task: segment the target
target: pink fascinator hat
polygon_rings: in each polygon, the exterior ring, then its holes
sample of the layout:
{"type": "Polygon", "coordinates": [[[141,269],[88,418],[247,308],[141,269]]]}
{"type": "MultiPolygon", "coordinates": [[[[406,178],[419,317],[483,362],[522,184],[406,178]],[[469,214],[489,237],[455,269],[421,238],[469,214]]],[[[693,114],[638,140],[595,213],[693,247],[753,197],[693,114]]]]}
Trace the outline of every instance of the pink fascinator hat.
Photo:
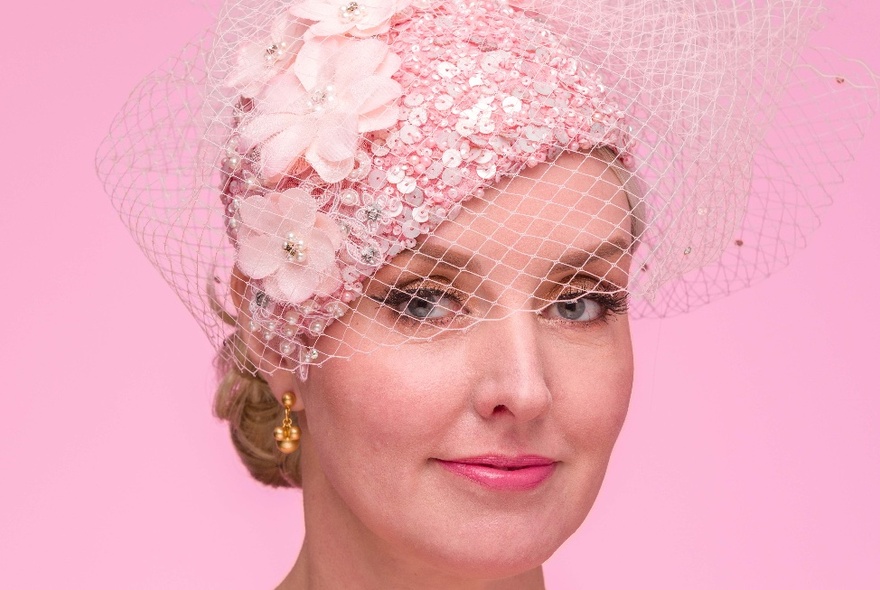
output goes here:
{"type": "Polygon", "coordinates": [[[812,47],[809,39],[821,17],[821,2],[785,0],[746,3],[730,0],[603,0],[550,2],[501,0],[236,0],[223,5],[216,26],[143,81],[133,92],[98,154],[98,168],[109,194],[140,245],[219,348],[242,321],[290,366],[306,367],[337,355],[331,347],[320,354],[312,344],[335,322],[347,321],[366,283],[404,251],[416,248],[444,224],[460,223],[461,211],[491,188],[555,160],[566,152],[597,153],[626,189],[628,230],[635,243],[626,289],[635,316],[662,316],[686,311],[753,283],[783,266],[818,222],[818,211],[827,203],[877,106],[877,79],[866,67],[812,47]],[[247,313],[238,315],[228,293],[234,274],[246,284],[247,313]]]}

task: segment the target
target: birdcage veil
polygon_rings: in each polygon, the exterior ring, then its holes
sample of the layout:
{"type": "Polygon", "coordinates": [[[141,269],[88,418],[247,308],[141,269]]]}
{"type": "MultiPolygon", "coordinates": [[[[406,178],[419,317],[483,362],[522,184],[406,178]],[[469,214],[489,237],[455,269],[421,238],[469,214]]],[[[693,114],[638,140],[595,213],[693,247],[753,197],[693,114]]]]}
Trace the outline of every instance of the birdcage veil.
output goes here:
{"type": "Polygon", "coordinates": [[[99,175],[133,236],[217,346],[242,329],[259,337],[273,366],[302,367],[384,346],[435,338],[441,333],[526,310],[539,312],[556,303],[564,313],[583,313],[584,297],[641,317],[682,313],[749,285],[784,266],[818,223],[877,106],[877,79],[866,66],[810,45],[810,35],[822,22],[822,2],[789,0],[599,0],[563,2],[483,0],[238,0],[224,4],[215,25],[139,84],[115,120],[98,156],[99,175]],[[503,245],[510,254],[492,262],[504,285],[443,256],[464,235],[503,245]],[[575,264],[568,275],[550,279],[545,268],[575,241],[586,240],[605,248],[588,272],[575,264]],[[571,155],[594,162],[586,194],[594,208],[558,195],[547,186],[581,174],[571,155]],[[442,265],[449,283],[471,277],[462,300],[446,306],[441,287],[424,283],[442,265]],[[420,277],[403,289],[395,277],[406,271],[420,277]],[[541,186],[544,207],[522,186],[541,186]],[[445,323],[429,321],[437,308],[445,323]],[[611,200],[606,184],[623,194],[611,200]],[[423,266],[411,272],[415,252],[423,266]],[[514,290],[529,297],[501,297],[514,290]],[[379,295],[363,294],[369,284],[379,295]]]}

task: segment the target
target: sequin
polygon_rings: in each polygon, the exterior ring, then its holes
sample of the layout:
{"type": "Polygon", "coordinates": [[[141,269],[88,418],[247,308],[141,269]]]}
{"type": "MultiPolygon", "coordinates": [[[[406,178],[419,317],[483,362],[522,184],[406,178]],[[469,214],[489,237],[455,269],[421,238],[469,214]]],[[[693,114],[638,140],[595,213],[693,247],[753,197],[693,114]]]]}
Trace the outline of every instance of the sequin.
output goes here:
{"type": "Polygon", "coordinates": [[[447,149],[442,156],[442,164],[448,168],[455,168],[461,165],[462,161],[462,157],[460,151],[455,149],[447,149]]]}
{"type": "Polygon", "coordinates": [[[449,186],[455,186],[459,184],[462,179],[462,175],[460,170],[456,168],[447,168],[442,172],[441,178],[444,183],[449,186]]]}
{"type": "Polygon", "coordinates": [[[420,189],[417,186],[412,192],[408,193],[404,196],[404,200],[410,208],[414,208],[420,206],[424,201],[424,192],[420,189]]]}
{"type": "Polygon", "coordinates": [[[453,106],[454,102],[453,97],[447,94],[442,94],[436,98],[434,103],[435,107],[438,111],[444,111],[448,110],[453,106]]]}
{"type": "Polygon", "coordinates": [[[419,128],[411,124],[405,124],[401,129],[399,133],[400,141],[405,144],[410,145],[421,141],[424,137],[419,128]]]}
{"type": "Polygon", "coordinates": [[[453,78],[459,74],[460,70],[456,65],[445,61],[439,63],[436,68],[439,75],[443,78],[453,78]]]}
{"type": "Polygon", "coordinates": [[[425,98],[423,94],[417,93],[405,95],[403,102],[405,106],[412,107],[417,107],[424,103],[425,98]]]}
{"type": "Polygon", "coordinates": [[[481,178],[486,180],[493,179],[496,174],[497,168],[495,164],[486,164],[488,165],[481,166],[477,168],[477,175],[481,178]]]}
{"type": "Polygon", "coordinates": [[[423,205],[414,209],[413,210],[412,215],[413,221],[421,223],[427,222],[429,218],[429,212],[425,205],[423,205]]]}
{"type": "Polygon", "coordinates": [[[367,179],[367,183],[371,188],[377,189],[383,186],[386,182],[386,172],[382,170],[378,169],[373,169],[368,175],[367,179]]]}
{"type": "Polygon", "coordinates": [[[416,187],[416,180],[412,177],[406,176],[398,183],[397,187],[400,192],[404,194],[408,194],[414,191],[416,187]]]}
{"type": "Polygon", "coordinates": [[[406,173],[403,167],[398,165],[399,166],[394,166],[387,171],[386,175],[387,181],[393,184],[397,184],[402,181],[406,177],[406,173]]]}
{"type": "Polygon", "coordinates": [[[407,119],[411,125],[418,127],[422,126],[427,122],[428,118],[427,111],[423,108],[420,107],[412,109],[410,112],[407,119]]]}
{"type": "Polygon", "coordinates": [[[429,180],[433,180],[439,177],[446,166],[441,162],[435,162],[427,168],[423,174],[423,177],[429,180]]]}
{"type": "Polygon", "coordinates": [[[371,143],[370,149],[374,156],[383,157],[389,154],[390,150],[383,139],[377,139],[371,143]]]}
{"type": "Polygon", "coordinates": [[[401,227],[402,231],[402,235],[410,239],[416,238],[421,234],[421,230],[417,222],[413,220],[409,220],[404,222],[401,227]]]}
{"type": "Polygon", "coordinates": [[[507,96],[502,102],[502,110],[506,113],[510,114],[520,112],[522,108],[522,103],[521,99],[515,96],[507,96]]]}

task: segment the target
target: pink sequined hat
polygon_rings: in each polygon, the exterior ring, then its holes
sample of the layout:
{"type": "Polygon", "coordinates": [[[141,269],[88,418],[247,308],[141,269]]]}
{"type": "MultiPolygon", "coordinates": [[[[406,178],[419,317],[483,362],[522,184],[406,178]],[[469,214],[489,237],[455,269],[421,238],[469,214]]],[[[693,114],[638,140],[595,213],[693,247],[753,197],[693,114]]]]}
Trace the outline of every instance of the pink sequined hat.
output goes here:
{"type": "Polygon", "coordinates": [[[218,346],[237,330],[229,284],[235,268],[247,285],[247,329],[295,364],[320,362],[310,345],[360,297],[365,279],[456,217],[469,200],[483,198],[485,189],[567,153],[606,149],[617,176],[638,189],[627,191],[631,232],[639,242],[626,289],[635,315],[665,315],[685,311],[750,284],[784,265],[812,227],[877,106],[877,79],[866,67],[810,48],[809,38],[822,2],[791,0],[745,3],[729,0],[608,0],[543,2],[528,0],[232,0],[223,6],[217,26],[136,88],[99,154],[99,171],[112,198],[143,248],[218,346]]]}

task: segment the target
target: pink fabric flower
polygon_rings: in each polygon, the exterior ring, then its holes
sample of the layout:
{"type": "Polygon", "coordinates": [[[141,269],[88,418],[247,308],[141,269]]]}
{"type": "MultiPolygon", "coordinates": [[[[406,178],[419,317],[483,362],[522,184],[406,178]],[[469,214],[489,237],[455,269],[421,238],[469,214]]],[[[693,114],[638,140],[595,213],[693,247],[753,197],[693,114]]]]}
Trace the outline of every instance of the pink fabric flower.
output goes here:
{"type": "Polygon", "coordinates": [[[314,198],[303,189],[293,188],[280,193],[275,192],[262,196],[251,196],[243,201],[239,210],[241,220],[237,266],[249,277],[263,281],[263,287],[268,295],[276,301],[293,304],[301,303],[314,296],[329,296],[341,286],[341,276],[336,261],[336,254],[343,242],[343,236],[336,223],[328,216],[319,212],[314,198]]]}
{"type": "Polygon", "coordinates": [[[354,158],[360,134],[390,127],[398,121],[398,107],[395,102],[402,94],[401,85],[390,77],[400,68],[401,58],[385,43],[375,39],[356,40],[340,37],[305,42],[292,67],[272,81],[240,129],[242,148],[248,151],[259,145],[261,176],[270,177],[286,171],[297,158],[304,157],[323,180],[329,183],[341,181],[354,167],[354,158]]]}
{"type": "Polygon", "coordinates": [[[289,8],[292,14],[299,17],[316,21],[309,29],[310,34],[316,37],[322,37],[347,34],[356,37],[366,38],[387,32],[394,15],[403,11],[411,4],[412,0],[305,0],[289,8]]]}
{"type": "Polygon", "coordinates": [[[268,36],[257,42],[243,44],[238,51],[235,67],[223,83],[228,87],[237,90],[243,97],[252,98],[258,96],[269,81],[289,66],[302,44],[302,38],[308,27],[300,21],[294,19],[286,12],[273,23],[268,36]]]}

